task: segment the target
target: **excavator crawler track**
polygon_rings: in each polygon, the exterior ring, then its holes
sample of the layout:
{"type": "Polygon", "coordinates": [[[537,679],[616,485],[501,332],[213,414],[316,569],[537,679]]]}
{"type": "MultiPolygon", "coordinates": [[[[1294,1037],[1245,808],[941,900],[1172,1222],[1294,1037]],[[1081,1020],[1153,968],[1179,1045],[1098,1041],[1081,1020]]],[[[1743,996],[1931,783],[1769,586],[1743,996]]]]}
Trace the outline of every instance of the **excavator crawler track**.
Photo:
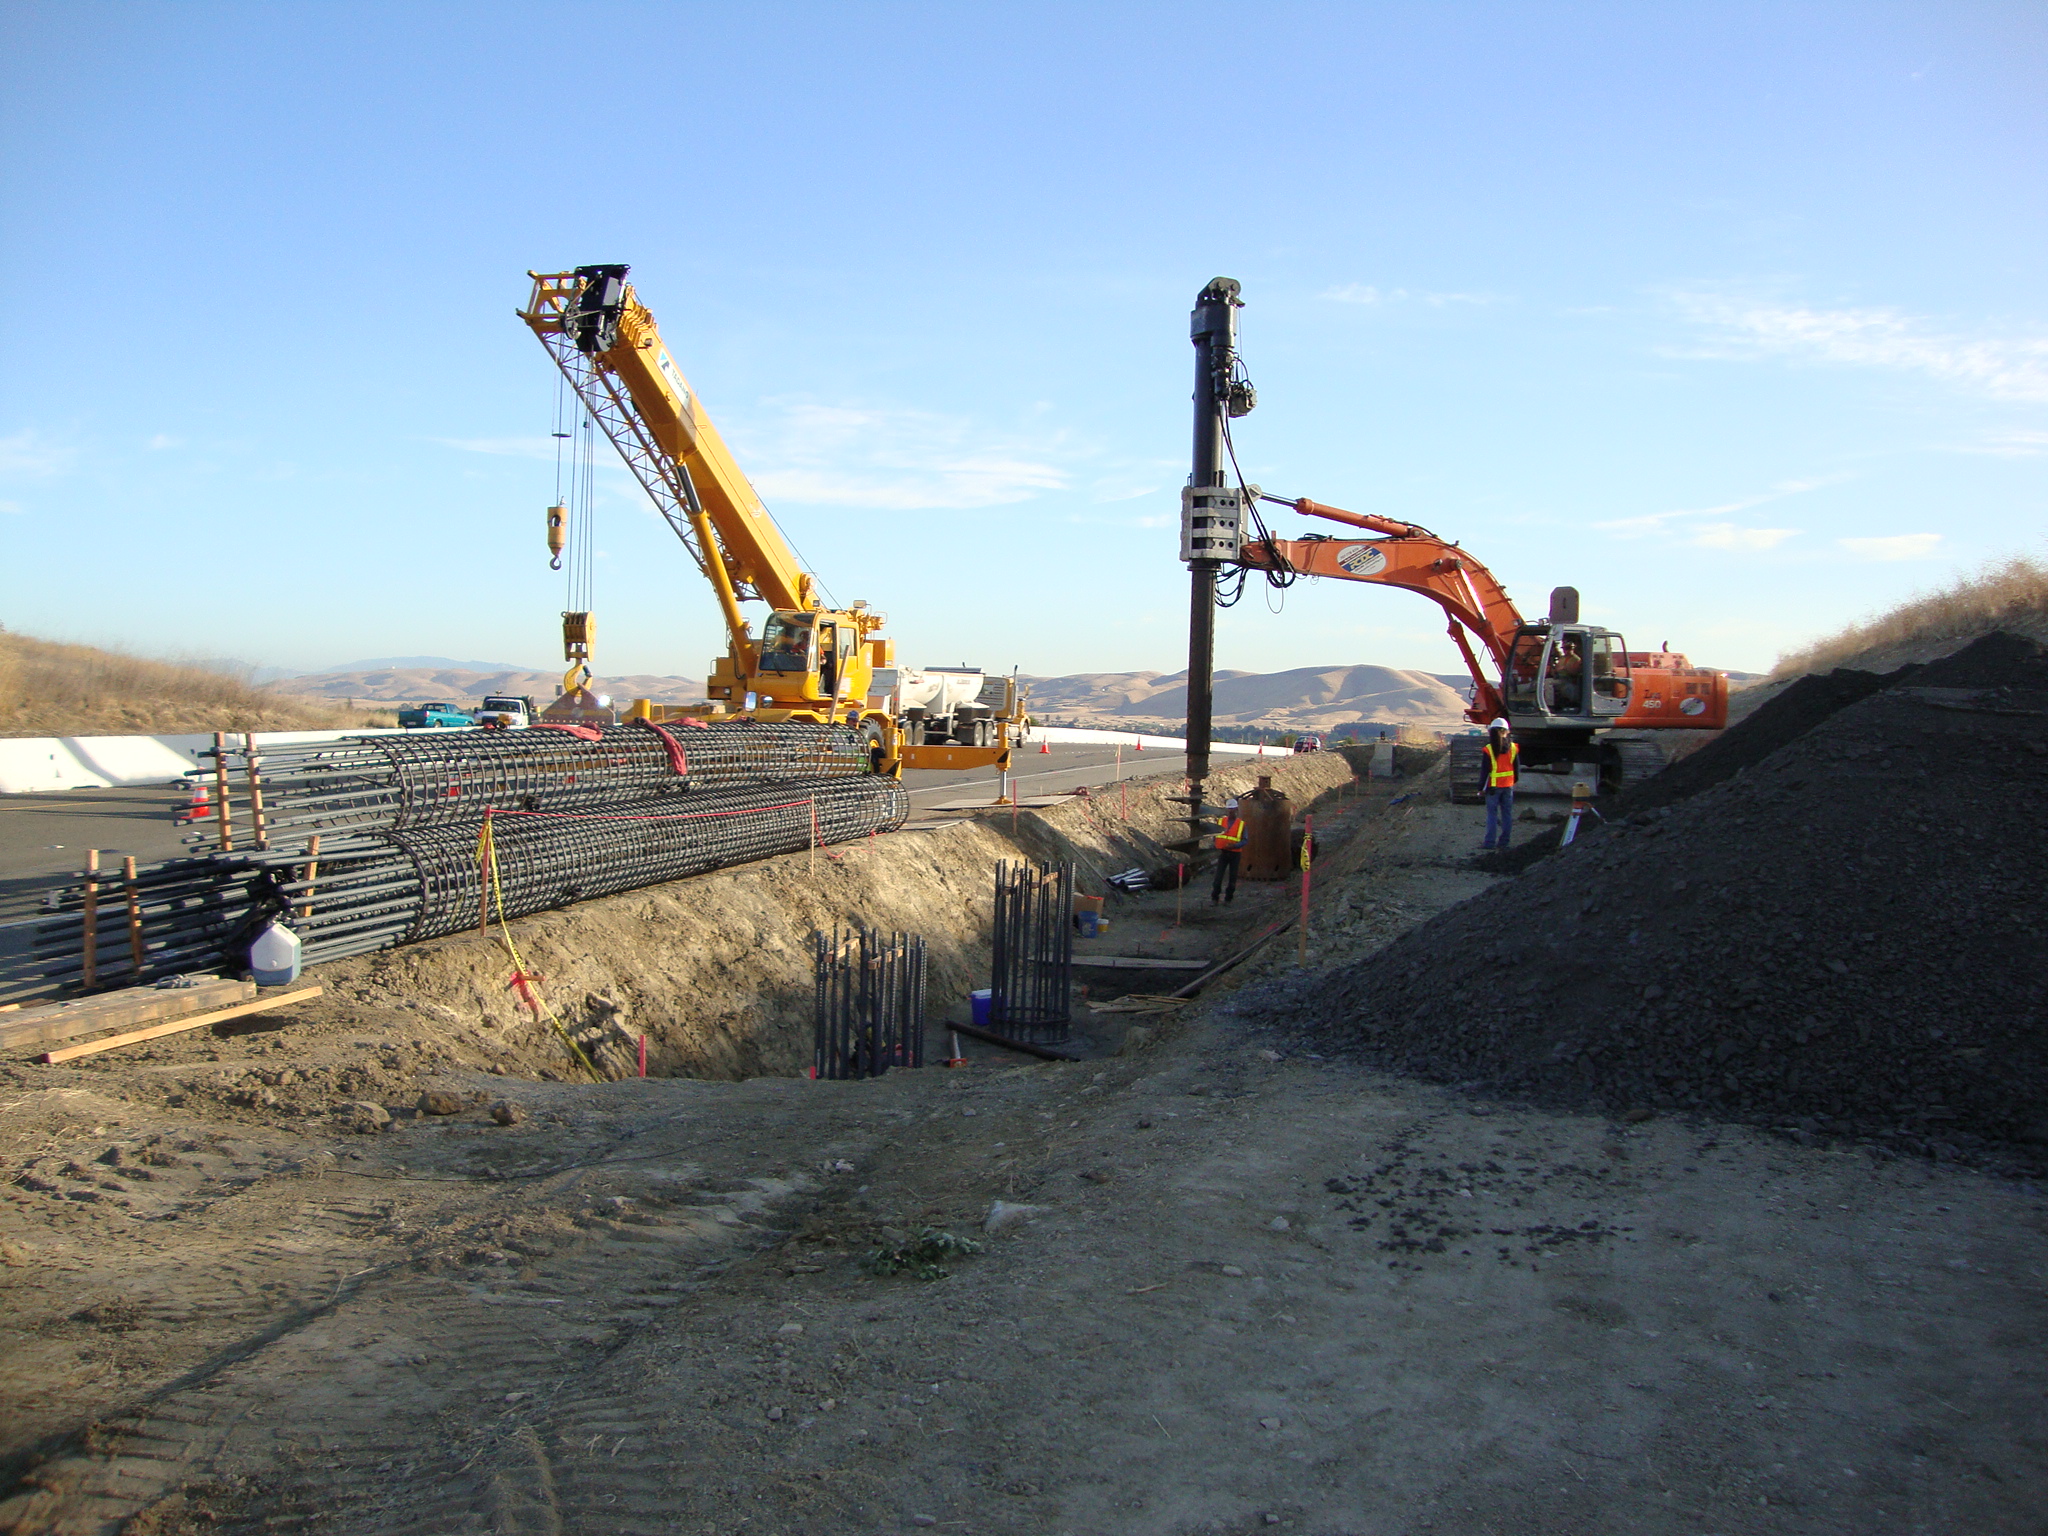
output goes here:
{"type": "Polygon", "coordinates": [[[1664,747],[1654,740],[1638,738],[1609,738],[1603,745],[1601,791],[1612,795],[1634,788],[1662,770],[1669,763],[1664,747]]]}
{"type": "Polygon", "coordinates": [[[1476,736],[1453,736],[1449,742],[1448,764],[1449,798],[1456,804],[1484,804],[1484,738],[1476,736]]]}

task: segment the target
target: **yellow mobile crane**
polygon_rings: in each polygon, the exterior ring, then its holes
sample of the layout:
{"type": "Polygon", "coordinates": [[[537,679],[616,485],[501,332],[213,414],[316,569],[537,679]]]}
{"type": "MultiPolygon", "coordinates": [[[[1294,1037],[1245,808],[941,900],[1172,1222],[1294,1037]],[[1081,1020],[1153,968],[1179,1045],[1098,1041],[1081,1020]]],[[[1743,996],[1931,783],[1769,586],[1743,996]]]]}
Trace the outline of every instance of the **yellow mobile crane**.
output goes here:
{"type": "MultiPolygon", "coordinates": [[[[664,346],[654,319],[625,280],[629,267],[610,263],[550,274],[534,273],[530,303],[520,313],[713,587],[727,630],[729,652],[713,661],[705,705],[671,708],[636,700],[630,713],[655,720],[684,717],[854,724],[866,736],[878,771],[896,776],[904,768],[1009,767],[1012,725],[1021,718],[1015,682],[967,668],[897,669],[884,615],[860,601],[843,610],[825,608],[814,577],[805,571],[664,346]],[[756,638],[739,604],[764,601],[770,609],[756,638]]],[[[587,682],[591,615],[564,614],[565,656],[587,682]]],[[[561,552],[560,509],[549,509],[549,548],[561,552]]],[[[565,679],[565,701],[579,685],[565,679]]]]}

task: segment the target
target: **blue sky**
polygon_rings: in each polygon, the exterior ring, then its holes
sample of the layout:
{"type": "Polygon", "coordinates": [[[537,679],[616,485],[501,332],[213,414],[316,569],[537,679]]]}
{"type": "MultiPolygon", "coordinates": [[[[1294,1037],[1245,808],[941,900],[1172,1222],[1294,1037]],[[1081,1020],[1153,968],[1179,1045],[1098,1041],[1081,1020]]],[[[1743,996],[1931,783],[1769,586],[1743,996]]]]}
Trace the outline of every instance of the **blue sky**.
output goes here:
{"type": "MultiPolygon", "coordinates": [[[[546,568],[541,511],[552,497],[553,368],[515,316],[530,269],[624,260],[699,394],[830,593],[885,609],[906,660],[1037,672],[1175,670],[1185,664],[1185,585],[1174,529],[1188,446],[1189,305],[1213,274],[1244,283],[1243,350],[1262,403],[1237,429],[1245,472],[1271,490],[1422,521],[1478,554],[1532,612],[1555,583],[1578,585],[1587,616],[1722,667],[1761,669],[1780,651],[2011,552],[2048,553],[2048,282],[2042,189],[2048,14],[2039,4],[769,5],[22,3],[0,2],[0,248],[16,299],[0,341],[0,623],[35,635],[303,668],[400,653],[554,664],[563,582],[546,568]]],[[[606,461],[598,501],[599,671],[699,674],[722,645],[709,592],[629,482],[606,461]]],[[[1355,662],[1453,670],[1435,609],[1405,594],[1331,582],[1223,616],[1218,665],[1260,670],[1355,662]]]]}

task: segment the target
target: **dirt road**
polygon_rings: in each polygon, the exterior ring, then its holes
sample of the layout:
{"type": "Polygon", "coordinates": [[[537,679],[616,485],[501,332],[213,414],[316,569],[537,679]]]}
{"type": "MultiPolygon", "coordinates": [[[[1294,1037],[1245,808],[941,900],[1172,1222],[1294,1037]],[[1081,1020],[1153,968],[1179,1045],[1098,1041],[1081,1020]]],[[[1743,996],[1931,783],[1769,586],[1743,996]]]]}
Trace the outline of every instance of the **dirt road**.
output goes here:
{"type": "MultiPolygon", "coordinates": [[[[448,1068],[429,1043],[375,1042],[388,1071],[484,1101],[367,1137],[174,1113],[117,1093],[12,1091],[0,1114],[13,1179],[0,1210],[9,1329],[0,1388],[16,1411],[3,1530],[428,1532],[1145,1533],[1704,1533],[2039,1532],[2043,1496],[2041,1307],[2048,1232],[2038,1188],[1668,1116],[1636,1124],[1537,1113],[1318,1062],[1225,997],[1111,1061],[898,1073],[879,1081],[537,1083],[448,1068]],[[929,1258],[948,1278],[874,1274],[867,1258],[932,1227],[979,1240],[982,1251],[929,1258]],[[1031,1207],[999,1234],[981,1230],[996,1202],[1031,1207]],[[526,1117],[500,1127],[482,1105],[504,1096],[526,1117]]],[[[1488,882],[1465,862],[1473,814],[1392,787],[1361,801],[1326,859],[1313,964],[1370,947],[1488,882]]],[[[1279,908],[1279,895],[1193,916],[1218,944],[1279,908]]],[[[1263,970],[1284,980],[1295,952],[1279,943],[1263,970]]]]}

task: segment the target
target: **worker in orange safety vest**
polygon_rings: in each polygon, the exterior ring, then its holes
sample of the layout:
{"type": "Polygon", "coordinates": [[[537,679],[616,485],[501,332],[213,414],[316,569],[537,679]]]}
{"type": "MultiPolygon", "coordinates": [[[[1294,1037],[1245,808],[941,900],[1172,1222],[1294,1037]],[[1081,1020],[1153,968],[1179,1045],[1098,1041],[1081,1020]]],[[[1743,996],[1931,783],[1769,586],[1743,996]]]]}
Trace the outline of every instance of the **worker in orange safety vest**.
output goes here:
{"type": "Polygon", "coordinates": [[[1233,900],[1237,881],[1245,832],[1245,820],[1238,814],[1239,802],[1234,797],[1225,805],[1222,825],[1214,838],[1217,860],[1211,898],[1212,905],[1233,900]]]}
{"type": "Polygon", "coordinates": [[[1510,846],[1513,812],[1514,788],[1519,776],[1519,746],[1511,740],[1509,721],[1497,717],[1489,724],[1487,741],[1484,747],[1486,828],[1482,849],[1506,849],[1510,846]]]}

